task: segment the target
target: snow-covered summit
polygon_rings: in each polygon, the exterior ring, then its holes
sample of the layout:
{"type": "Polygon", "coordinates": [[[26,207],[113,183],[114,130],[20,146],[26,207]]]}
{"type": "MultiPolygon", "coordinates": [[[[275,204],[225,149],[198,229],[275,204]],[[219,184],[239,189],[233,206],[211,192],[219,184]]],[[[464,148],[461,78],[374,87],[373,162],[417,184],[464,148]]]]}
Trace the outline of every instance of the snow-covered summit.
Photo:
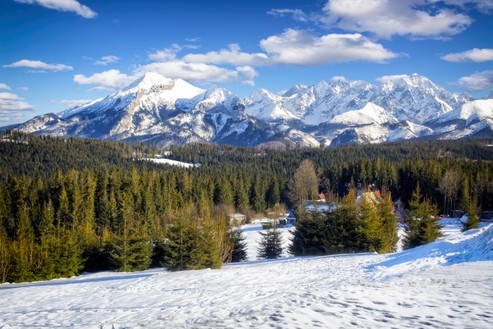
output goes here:
{"type": "Polygon", "coordinates": [[[118,96],[129,94],[156,92],[165,95],[169,99],[175,100],[181,98],[192,98],[205,92],[203,89],[194,86],[182,79],[175,79],[167,78],[160,74],[153,72],[148,72],[127,86],[117,93],[118,96]]]}
{"type": "Polygon", "coordinates": [[[263,88],[254,92],[251,96],[241,99],[226,89],[213,87],[206,90],[197,87],[181,79],[171,79],[149,71],[126,87],[105,97],[59,113],[36,117],[17,127],[22,131],[63,136],[74,136],[120,140],[172,143],[207,142],[255,145],[271,142],[311,146],[316,145],[339,145],[343,143],[375,143],[425,137],[431,139],[493,136],[493,120],[491,116],[491,99],[474,101],[467,95],[450,93],[427,78],[417,74],[386,76],[379,79],[379,85],[338,77],[309,86],[299,83],[280,95],[263,88]]]}

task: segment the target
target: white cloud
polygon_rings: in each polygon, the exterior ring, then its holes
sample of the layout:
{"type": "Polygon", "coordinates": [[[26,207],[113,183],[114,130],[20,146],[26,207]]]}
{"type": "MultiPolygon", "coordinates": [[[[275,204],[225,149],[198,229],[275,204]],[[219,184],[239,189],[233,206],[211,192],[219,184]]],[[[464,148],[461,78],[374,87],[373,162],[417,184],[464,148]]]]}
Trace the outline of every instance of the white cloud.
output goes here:
{"type": "Polygon", "coordinates": [[[427,0],[356,0],[352,1],[342,0],[329,0],[324,7],[325,16],[321,21],[330,26],[336,26],[345,30],[359,32],[369,32],[384,38],[389,38],[395,35],[406,35],[416,37],[424,37],[435,38],[454,35],[460,33],[472,23],[472,19],[466,15],[444,7],[439,9],[427,0]]]}
{"type": "Polygon", "coordinates": [[[29,91],[29,87],[26,86],[22,86],[17,89],[19,90],[25,92],[29,91]]]}
{"type": "Polygon", "coordinates": [[[4,89],[9,90],[12,89],[7,85],[3,83],[0,83],[0,89],[4,89]]]}
{"type": "Polygon", "coordinates": [[[98,85],[93,89],[97,90],[114,89],[119,89],[125,86],[134,80],[134,77],[129,76],[126,74],[114,69],[113,69],[93,74],[92,76],[86,77],[85,75],[79,74],[75,75],[73,81],[79,84],[98,85]]]}
{"type": "Polygon", "coordinates": [[[302,10],[298,9],[272,9],[267,12],[268,15],[271,15],[275,17],[282,17],[289,16],[293,19],[300,22],[305,22],[309,21],[309,19],[308,15],[303,12],[302,10]]]}
{"type": "Polygon", "coordinates": [[[17,2],[27,4],[37,4],[45,8],[68,12],[73,12],[85,18],[93,18],[97,16],[97,13],[88,7],[80,3],[76,0],[14,0],[17,2]]]}
{"type": "Polygon", "coordinates": [[[188,81],[195,82],[226,82],[236,80],[238,76],[238,72],[233,70],[203,63],[190,63],[179,60],[172,60],[174,61],[160,62],[155,62],[138,67],[134,74],[141,75],[147,72],[156,72],[170,78],[181,78],[188,81]]]}
{"type": "Polygon", "coordinates": [[[459,53],[451,53],[444,56],[441,58],[447,61],[454,62],[478,62],[493,61],[493,49],[481,49],[475,48],[470,50],[459,53]]]}
{"type": "Polygon", "coordinates": [[[0,92],[0,121],[4,124],[12,123],[17,122],[25,118],[26,114],[32,112],[32,106],[22,98],[14,94],[6,92],[0,92]]]}
{"type": "Polygon", "coordinates": [[[493,70],[486,70],[488,71],[483,71],[475,73],[469,76],[461,77],[458,82],[460,85],[470,91],[474,92],[485,91],[483,90],[493,89],[493,70]]]}
{"type": "Polygon", "coordinates": [[[93,64],[97,65],[101,65],[105,66],[109,64],[118,62],[120,59],[119,57],[111,55],[107,56],[104,56],[102,57],[93,64]]]}
{"type": "Polygon", "coordinates": [[[61,104],[69,108],[71,108],[82,105],[86,104],[92,101],[93,100],[87,99],[75,99],[71,100],[61,100],[53,101],[54,103],[61,104]]]}
{"type": "Polygon", "coordinates": [[[239,66],[235,68],[238,71],[239,75],[239,79],[242,83],[250,86],[254,86],[255,82],[255,79],[258,75],[258,73],[253,67],[249,66],[239,66]]]}
{"type": "Polygon", "coordinates": [[[188,54],[182,58],[184,61],[194,63],[224,64],[239,65],[256,65],[254,66],[264,65],[268,63],[269,59],[267,55],[263,53],[249,53],[241,52],[240,46],[237,44],[230,44],[227,49],[222,49],[218,51],[211,51],[204,54],[188,54]]]}
{"type": "Polygon", "coordinates": [[[173,44],[169,47],[161,50],[155,51],[155,52],[148,55],[149,59],[153,60],[154,61],[172,61],[176,59],[177,55],[177,53],[181,51],[183,47],[177,44],[173,44]]]}
{"type": "Polygon", "coordinates": [[[404,79],[408,77],[408,75],[402,74],[400,75],[390,75],[382,76],[376,79],[376,81],[382,84],[384,84],[388,82],[398,81],[404,79]]]}
{"type": "Polygon", "coordinates": [[[356,61],[384,62],[387,60],[397,57],[397,55],[386,49],[380,44],[372,42],[371,40],[359,34],[329,34],[321,36],[315,36],[305,31],[292,29],[288,29],[280,35],[269,36],[267,39],[261,40],[260,45],[270,56],[275,63],[283,64],[304,65],[318,65],[341,62],[356,61]]]}
{"type": "Polygon", "coordinates": [[[348,81],[346,77],[344,76],[333,76],[331,79],[332,82],[344,82],[348,81]]]}
{"type": "Polygon", "coordinates": [[[4,65],[4,67],[13,68],[29,68],[37,70],[43,70],[56,71],[54,72],[61,71],[68,71],[73,70],[72,66],[70,66],[62,64],[48,64],[41,61],[35,60],[30,60],[25,59],[6,65],[4,65]]]}

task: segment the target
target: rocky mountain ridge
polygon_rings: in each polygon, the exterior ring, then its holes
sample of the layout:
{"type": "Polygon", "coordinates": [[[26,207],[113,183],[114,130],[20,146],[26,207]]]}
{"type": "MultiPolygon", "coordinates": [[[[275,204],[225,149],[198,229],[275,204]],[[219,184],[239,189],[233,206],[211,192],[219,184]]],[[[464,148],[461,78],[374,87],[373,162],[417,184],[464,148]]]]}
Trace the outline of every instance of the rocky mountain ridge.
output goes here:
{"type": "Polygon", "coordinates": [[[451,139],[493,136],[493,99],[474,100],[466,95],[450,93],[425,77],[416,74],[382,77],[379,86],[363,81],[351,81],[341,78],[328,82],[323,81],[313,86],[297,85],[282,94],[277,94],[261,88],[248,97],[241,99],[226,89],[213,87],[207,90],[196,87],[183,80],[166,78],[156,73],[148,73],[125,88],[103,98],[56,114],[50,113],[36,117],[15,127],[23,132],[61,136],[71,136],[148,143],[160,146],[198,142],[253,146],[264,145],[335,146],[350,143],[376,143],[420,138],[433,139],[451,139]]]}

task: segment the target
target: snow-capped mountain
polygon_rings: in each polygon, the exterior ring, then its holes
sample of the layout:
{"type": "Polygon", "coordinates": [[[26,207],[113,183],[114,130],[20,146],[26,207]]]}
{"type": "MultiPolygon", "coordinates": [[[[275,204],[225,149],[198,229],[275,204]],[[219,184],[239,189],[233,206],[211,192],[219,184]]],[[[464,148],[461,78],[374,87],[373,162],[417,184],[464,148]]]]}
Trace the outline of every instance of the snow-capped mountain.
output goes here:
{"type": "Polygon", "coordinates": [[[205,90],[196,87],[180,79],[169,79],[155,73],[148,73],[123,89],[102,99],[62,112],[57,115],[52,113],[36,117],[17,127],[20,131],[61,136],[71,136],[150,143],[160,145],[196,142],[210,142],[229,143],[239,145],[255,145],[269,141],[278,134],[271,127],[237,109],[238,98],[227,90],[216,88],[205,90]]]}
{"type": "Polygon", "coordinates": [[[104,98],[55,114],[51,113],[36,117],[15,128],[25,132],[63,136],[72,136],[151,143],[160,146],[164,145],[197,142],[224,143],[244,146],[294,144],[303,146],[338,145],[349,143],[377,143],[418,138],[437,139],[449,139],[480,136],[485,137],[493,136],[493,99],[472,100],[469,96],[450,93],[424,77],[414,74],[382,77],[379,86],[363,81],[351,81],[341,78],[327,82],[323,81],[313,86],[297,85],[282,94],[277,94],[262,88],[242,100],[226,89],[212,87],[206,90],[194,86],[181,79],[170,79],[156,73],[148,73],[126,87],[104,98]]]}

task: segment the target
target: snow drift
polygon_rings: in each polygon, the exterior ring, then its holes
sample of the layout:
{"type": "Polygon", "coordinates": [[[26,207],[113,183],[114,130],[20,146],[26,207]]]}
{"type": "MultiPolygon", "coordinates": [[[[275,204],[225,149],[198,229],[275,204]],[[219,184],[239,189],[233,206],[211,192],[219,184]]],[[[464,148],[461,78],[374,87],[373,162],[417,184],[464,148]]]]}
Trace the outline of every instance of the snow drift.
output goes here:
{"type": "Polygon", "coordinates": [[[364,254],[296,258],[289,257],[274,261],[250,262],[226,265],[220,270],[207,270],[169,273],[160,269],[134,273],[96,273],[74,278],[27,284],[0,284],[0,298],[2,305],[0,312],[0,329],[33,327],[42,328],[64,327],[93,328],[336,328],[360,327],[375,328],[399,328],[454,327],[493,328],[493,296],[491,292],[491,283],[493,279],[493,225],[481,229],[452,234],[428,245],[399,253],[386,255],[364,254]]]}

